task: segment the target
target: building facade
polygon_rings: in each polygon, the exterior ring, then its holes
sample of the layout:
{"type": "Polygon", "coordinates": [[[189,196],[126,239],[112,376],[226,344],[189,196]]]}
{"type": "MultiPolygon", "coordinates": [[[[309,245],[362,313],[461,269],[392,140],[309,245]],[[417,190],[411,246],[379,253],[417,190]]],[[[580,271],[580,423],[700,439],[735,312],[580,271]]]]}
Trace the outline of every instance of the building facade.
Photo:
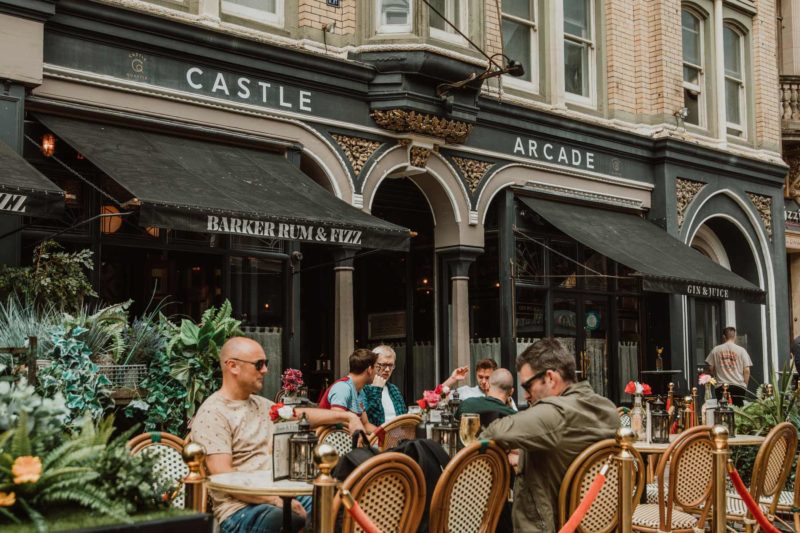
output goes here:
{"type": "Polygon", "coordinates": [[[4,228],[21,229],[0,243],[6,262],[29,262],[33,244],[55,233],[68,246],[93,248],[99,293],[111,301],[173,298],[179,311],[194,316],[225,298],[281,365],[304,368],[317,384],[346,372],[346,358],[353,348],[389,341],[399,354],[395,377],[410,397],[431,386],[455,366],[491,356],[507,367],[532,339],[555,335],[575,354],[581,375],[599,391],[618,401],[627,380],[674,381],[685,390],[725,325],[735,325],[753,358],[755,378],[763,380],[788,351],[787,273],[783,213],[784,178],[776,55],[778,8],[774,1],[494,0],[275,0],[260,2],[245,0],[0,1],[3,48],[22,50],[0,64],[4,84],[2,141],[63,195],[63,210],[40,201],[53,194],[30,194],[49,208],[5,215],[4,228]],[[656,371],[658,348],[669,373],[656,371]]]}

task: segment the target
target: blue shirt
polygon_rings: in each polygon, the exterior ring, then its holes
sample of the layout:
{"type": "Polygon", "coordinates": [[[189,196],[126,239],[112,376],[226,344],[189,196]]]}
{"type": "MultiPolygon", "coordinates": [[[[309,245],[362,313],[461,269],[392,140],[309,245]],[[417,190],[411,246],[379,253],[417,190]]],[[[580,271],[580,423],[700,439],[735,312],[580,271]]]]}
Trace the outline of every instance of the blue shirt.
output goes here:
{"type": "Polygon", "coordinates": [[[348,377],[346,381],[338,381],[332,385],[328,393],[328,401],[331,407],[339,407],[359,415],[365,410],[366,400],[363,390],[359,393],[356,389],[352,379],[348,377]]]}

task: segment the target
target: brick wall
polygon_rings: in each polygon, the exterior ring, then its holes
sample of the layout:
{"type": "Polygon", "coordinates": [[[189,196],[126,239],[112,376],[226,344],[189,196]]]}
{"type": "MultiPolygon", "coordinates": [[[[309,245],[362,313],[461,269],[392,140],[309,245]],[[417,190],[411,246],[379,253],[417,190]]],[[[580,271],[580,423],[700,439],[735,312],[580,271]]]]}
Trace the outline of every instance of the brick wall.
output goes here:
{"type": "Polygon", "coordinates": [[[776,0],[756,0],[757,14],[753,20],[752,38],[753,72],[754,79],[752,85],[754,92],[753,98],[755,105],[755,131],[757,147],[762,147],[774,150],[779,150],[781,139],[780,106],[778,89],[779,85],[777,61],[777,35],[776,0]]]}
{"type": "Polygon", "coordinates": [[[611,115],[623,114],[634,115],[637,110],[637,95],[640,91],[638,85],[641,81],[641,77],[637,75],[637,60],[636,47],[637,43],[636,36],[637,24],[632,24],[632,13],[635,17],[635,7],[643,3],[635,0],[608,0],[605,4],[605,48],[608,107],[611,115]]]}
{"type": "Polygon", "coordinates": [[[325,0],[299,0],[298,13],[298,25],[301,27],[308,27],[320,29],[325,25],[335,22],[335,27],[331,33],[339,35],[351,35],[355,33],[356,25],[356,4],[357,0],[341,0],[338,8],[332,7],[327,5],[325,0]]]}
{"type": "Polygon", "coordinates": [[[497,3],[493,0],[485,0],[484,8],[485,18],[484,45],[486,53],[490,56],[502,52],[502,47],[501,28],[498,13],[498,6],[502,6],[500,2],[497,3]]]}

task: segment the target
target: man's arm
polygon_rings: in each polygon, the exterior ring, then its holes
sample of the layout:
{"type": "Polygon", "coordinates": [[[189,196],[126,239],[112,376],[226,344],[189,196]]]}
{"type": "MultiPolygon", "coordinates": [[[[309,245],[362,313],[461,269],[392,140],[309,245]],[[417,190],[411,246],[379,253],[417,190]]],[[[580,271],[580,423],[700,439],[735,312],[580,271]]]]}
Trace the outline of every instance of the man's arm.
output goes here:
{"type": "Polygon", "coordinates": [[[553,406],[541,403],[520,413],[498,419],[489,425],[481,434],[481,438],[491,439],[507,449],[542,450],[552,450],[560,444],[561,427],[564,422],[560,414],[553,406]]]}
{"type": "Polygon", "coordinates": [[[469,372],[469,366],[463,366],[455,369],[451,375],[441,385],[446,386],[452,389],[458,381],[465,380],[469,372]]]}
{"type": "Polygon", "coordinates": [[[342,424],[347,424],[348,430],[352,433],[359,429],[364,429],[361,418],[357,415],[339,407],[333,407],[330,409],[308,408],[295,408],[295,414],[299,416],[305,413],[310,424],[314,427],[325,425],[342,424]]]}
{"type": "Polygon", "coordinates": [[[747,386],[749,382],[751,371],[751,367],[747,366],[743,368],[743,379],[745,386],[747,386]]]}

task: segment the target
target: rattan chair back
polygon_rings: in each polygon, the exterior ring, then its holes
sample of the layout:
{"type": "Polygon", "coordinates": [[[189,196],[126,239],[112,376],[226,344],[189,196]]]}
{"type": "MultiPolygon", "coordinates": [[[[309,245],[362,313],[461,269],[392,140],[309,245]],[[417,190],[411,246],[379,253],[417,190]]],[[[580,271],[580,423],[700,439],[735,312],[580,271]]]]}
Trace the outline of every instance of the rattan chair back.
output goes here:
{"type": "MultiPolygon", "coordinates": [[[[424,475],[420,466],[408,456],[394,452],[387,452],[373,457],[360,465],[342,482],[341,489],[348,489],[363,511],[377,527],[382,532],[412,533],[416,531],[422,517],[425,502],[426,486],[424,475]]],[[[340,496],[338,493],[333,502],[333,514],[343,511],[341,532],[346,533],[362,531],[344,509],[340,496]]]]}
{"type": "MultiPolygon", "coordinates": [[[[609,464],[605,482],[600,492],[576,530],[580,533],[609,533],[616,529],[618,521],[618,501],[619,461],[614,458],[620,453],[620,447],[614,439],[607,439],[591,445],[573,460],[562,481],[559,496],[559,525],[563,526],[575,511],[597,475],[605,464],[609,464]]],[[[634,492],[632,496],[632,510],[640,500],[645,486],[645,471],[644,462],[641,455],[635,448],[630,451],[634,457],[634,492]]]]}
{"type": "Polygon", "coordinates": [[[793,424],[786,421],[774,427],[768,434],[760,447],[755,460],[751,481],[750,492],[756,502],[770,501],[769,513],[774,514],[778,504],[779,496],[788,478],[798,443],[797,431],[793,424]]]}
{"type": "Polygon", "coordinates": [[[492,441],[483,440],[471,444],[457,453],[444,470],[435,488],[431,502],[429,533],[462,532],[489,533],[494,532],[501,513],[508,499],[510,480],[510,469],[506,453],[492,441]]]}
{"type": "Polygon", "coordinates": [[[352,451],[352,437],[348,431],[337,425],[330,425],[328,426],[320,426],[316,431],[318,439],[318,444],[328,444],[334,447],[341,457],[352,451]]]}
{"type": "Polygon", "coordinates": [[[661,529],[667,531],[671,529],[673,508],[677,506],[682,511],[699,515],[698,524],[704,523],[711,505],[713,478],[713,445],[710,426],[696,426],[683,432],[668,448],[659,461],[656,471],[658,485],[661,529]],[[666,486],[662,481],[668,476],[666,486]]]}
{"type": "MultiPolygon", "coordinates": [[[[185,444],[184,440],[172,434],[161,432],[147,432],[136,436],[129,440],[127,445],[132,455],[141,454],[158,454],[154,468],[154,477],[159,483],[174,486],[181,482],[189,473],[189,469],[182,457],[182,451],[185,444]]],[[[181,484],[180,491],[173,501],[172,506],[176,508],[185,508],[185,487],[181,484]]]]}
{"type": "Polygon", "coordinates": [[[416,429],[422,419],[421,416],[414,414],[405,414],[395,418],[379,427],[369,438],[370,444],[378,446],[381,452],[396,446],[403,440],[412,440],[416,438],[416,429]],[[381,440],[381,433],[383,437],[381,440]]]}

